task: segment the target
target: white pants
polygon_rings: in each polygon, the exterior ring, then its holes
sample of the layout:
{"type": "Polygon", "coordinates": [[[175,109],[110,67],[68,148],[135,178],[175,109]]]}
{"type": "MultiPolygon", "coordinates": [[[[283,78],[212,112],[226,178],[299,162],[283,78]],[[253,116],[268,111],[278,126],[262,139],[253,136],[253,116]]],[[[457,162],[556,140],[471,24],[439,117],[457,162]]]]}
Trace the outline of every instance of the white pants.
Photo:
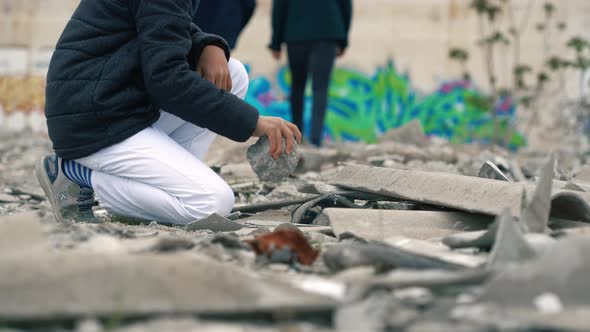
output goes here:
{"type": "MultiPolygon", "coordinates": [[[[99,203],[110,213],[123,216],[177,224],[186,224],[214,213],[225,215],[230,213],[234,204],[234,195],[230,187],[202,161],[215,137],[215,133],[187,122],[169,113],[161,111],[161,117],[156,123],[124,141],[104,149],[87,157],[75,161],[93,170],[92,183],[99,203]]],[[[232,93],[243,99],[247,91],[249,82],[247,73],[243,65],[235,59],[230,59],[229,64],[232,81],[232,93]]]]}

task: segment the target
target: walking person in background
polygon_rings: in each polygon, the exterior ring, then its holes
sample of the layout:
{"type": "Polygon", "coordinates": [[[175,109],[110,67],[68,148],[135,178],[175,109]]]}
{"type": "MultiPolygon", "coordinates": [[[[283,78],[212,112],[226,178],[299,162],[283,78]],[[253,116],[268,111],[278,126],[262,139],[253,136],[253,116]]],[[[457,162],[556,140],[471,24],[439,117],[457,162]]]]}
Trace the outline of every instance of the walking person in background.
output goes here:
{"type": "Polygon", "coordinates": [[[215,34],[224,38],[228,43],[231,49],[235,48],[240,34],[250,20],[256,7],[256,0],[202,0],[198,9],[193,18],[194,23],[198,25],[204,32],[215,34]]]}
{"type": "Polygon", "coordinates": [[[320,146],[322,142],[325,117],[328,100],[328,89],[335,58],[344,54],[348,46],[348,35],[351,23],[352,13],[352,0],[273,0],[272,25],[272,39],[269,46],[275,59],[280,61],[282,44],[286,43],[289,63],[292,79],[292,84],[290,100],[293,122],[303,133],[303,121],[304,95],[308,74],[311,73],[312,79],[313,103],[310,141],[313,145],[320,146]]]}

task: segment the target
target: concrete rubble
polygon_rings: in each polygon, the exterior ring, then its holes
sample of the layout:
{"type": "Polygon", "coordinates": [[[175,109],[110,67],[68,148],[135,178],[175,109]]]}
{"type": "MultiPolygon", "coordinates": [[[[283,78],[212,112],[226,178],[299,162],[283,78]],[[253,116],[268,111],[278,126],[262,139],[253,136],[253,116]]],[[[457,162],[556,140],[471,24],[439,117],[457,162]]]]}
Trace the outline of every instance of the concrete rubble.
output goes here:
{"type": "Polygon", "coordinates": [[[585,282],[590,271],[590,190],[590,168],[587,156],[568,149],[550,154],[532,149],[515,152],[475,145],[456,146],[427,136],[417,121],[382,136],[377,144],[341,143],[322,148],[299,146],[293,155],[271,160],[264,140],[238,144],[219,138],[205,161],[235,190],[236,207],[230,216],[213,215],[186,225],[169,225],[151,221],[135,222],[113,219],[98,205],[94,209],[103,224],[57,224],[32,172],[36,160],[51,149],[47,138],[31,133],[0,136],[0,331],[119,332],[158,331],[586,331],[590,323],[590,294],[585,282]]]}

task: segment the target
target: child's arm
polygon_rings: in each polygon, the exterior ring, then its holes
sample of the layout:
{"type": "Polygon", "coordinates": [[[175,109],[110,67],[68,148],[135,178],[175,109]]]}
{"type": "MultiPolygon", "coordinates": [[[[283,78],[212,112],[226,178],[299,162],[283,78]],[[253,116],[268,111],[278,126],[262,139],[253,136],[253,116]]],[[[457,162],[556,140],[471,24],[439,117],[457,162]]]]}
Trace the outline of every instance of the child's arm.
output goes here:
{"type": "Polygon", "coordinates": [[[221,37],[214,34],[207,33],[202,31],[198,26],[191,22],[191,37],[193,42],[190,57],[195,61],[200,58],[201,55],[206,46],[214,45],[220,47],[225,53],[226,59],[229,60],[230,56],[230,48],[227,42],[221,37]]]}
{"type": "Polygon", "coordinates": [[[259,116],[256,109],[233,95],[219,89],[212,83],[202,78],[198,73],[191,69],[186,57],[192,53],[196,55],[204,49],[207,42],[207,38],[199,39],[199,32],[195,30],[190,14],[190,0],[131,0],[131,8],[135,18],[140,46],[141,63],[145,85],[152,103],[156,106],[185,120],[224,136],[237,141],[244,141],[251,137],[256,128],[259,116]]]}

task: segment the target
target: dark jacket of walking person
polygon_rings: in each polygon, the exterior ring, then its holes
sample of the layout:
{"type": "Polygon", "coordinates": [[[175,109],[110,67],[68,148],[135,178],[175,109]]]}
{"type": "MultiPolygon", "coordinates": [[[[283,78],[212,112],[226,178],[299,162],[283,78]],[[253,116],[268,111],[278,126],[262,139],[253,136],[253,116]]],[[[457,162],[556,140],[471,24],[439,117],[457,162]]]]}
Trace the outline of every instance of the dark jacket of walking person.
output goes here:
{"type": "Polygon", "coordinates": [[[272,26],[273,30],[271,42],[269,46],[275,59],[280,59],[282,43],[286,43],[289,63],[292,77],[292,85],[290,98],[293,121],[303,133],[303,119],[304,95],[308,74],[311,73],[313,84],[313,104],[310,141],[317,146],[321,145],[328,99],[328,89],[335,58],[344,54],[348,46],[348,35],[350,28],[352,16],[352,0],[273,0],[272,26]]]}
{"type": "Polygon", "coordinates": [[[256,5],[256,0],[202,0],[196,14],[194,16],[193,20],[203,31],[221,36],[227,41],[231,49],[235,48],[240,34],[250,20],[254,12],[256,5]]]}

